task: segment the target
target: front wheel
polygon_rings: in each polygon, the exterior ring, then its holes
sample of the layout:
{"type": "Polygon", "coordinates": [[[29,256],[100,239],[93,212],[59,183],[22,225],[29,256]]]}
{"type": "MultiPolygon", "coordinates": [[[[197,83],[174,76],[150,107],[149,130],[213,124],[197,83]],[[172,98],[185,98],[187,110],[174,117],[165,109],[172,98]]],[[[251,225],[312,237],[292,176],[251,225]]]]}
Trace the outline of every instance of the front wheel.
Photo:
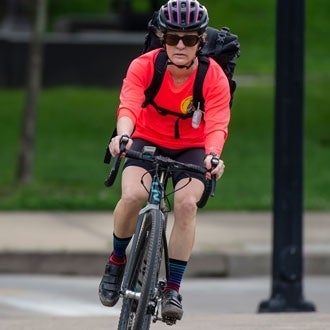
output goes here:
{"type": "Polygon", "coordinates": [[[136,246],[131,251],[128,262],[127,267],[129,273],[125,277],[125,282],[123,285],[124,293],[123,303],[118,326],[118,330],[149,330],[153,311],[156,290],[158,281],[158,275],[162,254],[164,222],[162,213],[158,210],[150,210],[144,216],[143,223],[139,232],[134,238],[133,247],[136,246]]]}

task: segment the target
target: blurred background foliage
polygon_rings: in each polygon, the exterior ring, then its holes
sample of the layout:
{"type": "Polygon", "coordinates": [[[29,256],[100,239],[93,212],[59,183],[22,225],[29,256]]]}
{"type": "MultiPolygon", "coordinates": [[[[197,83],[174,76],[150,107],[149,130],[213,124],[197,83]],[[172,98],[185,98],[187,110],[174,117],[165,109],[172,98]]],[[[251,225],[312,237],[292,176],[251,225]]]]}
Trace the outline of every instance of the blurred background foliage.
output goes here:
{"type": "MultiPolygon", "coordinates": [[[[73,86],[61,86],[54,88],[45,88],[42,92],[39,107],[35,169],[35,180],[31,185],[19,186],[15,180],[21,119],[25,94],[23,89],[0,89],[0,138],[1,142],[0,161],[1,166],[0,183],[0,209],[62,209],[77,210],[86,209],[101,210],[113,208],[120,195],[120,180],[118,179],[114,188],[107,189],[102,185],[110,167],[103,164],[103,155],[114,124],[120,86],[113,88],[105,88],[73,86]]],[[[273,132],[274,97],[275,40],[276,0],[226,0],[218,1],[204,0],[203,4],[207,6],[210,16],[210,25],[218,27],[229,26],[234,33],[239,35],[241,46],[241,57],[237,60],[236,77],[239,86],[235,94],[229,137],[222,157],[227,164],[225,177],[218,182],[216,198],[211,199],[206,209],[237,210],[266,210],[271,208],[272,198],[273,132]]],[[[306,70],[305,93],[305,137],[304,192],[306,208],[312,210],[330,210],[330,172],[327,165],[330,160],[330,123],[328,91],[330,87],[330,60],[328,54],[328,41],[330,2],[326,0],[306,0],[306,70]]],[[[49,0],[49,33],[58,18],[68,16],[107,15],[111,13],[109,1],[73,0],[49,0]]],[[[133,1],[134,9],[143,12],[147,10],[149,1],[133,1]]]]}

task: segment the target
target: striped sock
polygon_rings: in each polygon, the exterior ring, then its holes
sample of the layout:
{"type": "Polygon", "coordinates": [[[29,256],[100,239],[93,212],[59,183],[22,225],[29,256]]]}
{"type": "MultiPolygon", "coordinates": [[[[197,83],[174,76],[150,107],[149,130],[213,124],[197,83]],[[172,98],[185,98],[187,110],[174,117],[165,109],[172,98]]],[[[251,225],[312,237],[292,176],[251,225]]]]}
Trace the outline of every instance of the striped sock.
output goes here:
{"type": "Polygon", "coordinates": [[[109,261],[115,264],[120,265],[126,262],[126,249],[129,244],[131,240],[131,237],[125,238],[120,238],[113,234],[113,246],[114,248],[112,253],[110,257],[109,256],[109,261]]]}
{"type": "Polygon", "coordinates": [[[179,292],[180,287],[183,275],[185,271],[187,265],[186,261],[179,260],[170,258],[169,261],[169,278],[166,286],[165,291],[170,289],[179,292]]]}

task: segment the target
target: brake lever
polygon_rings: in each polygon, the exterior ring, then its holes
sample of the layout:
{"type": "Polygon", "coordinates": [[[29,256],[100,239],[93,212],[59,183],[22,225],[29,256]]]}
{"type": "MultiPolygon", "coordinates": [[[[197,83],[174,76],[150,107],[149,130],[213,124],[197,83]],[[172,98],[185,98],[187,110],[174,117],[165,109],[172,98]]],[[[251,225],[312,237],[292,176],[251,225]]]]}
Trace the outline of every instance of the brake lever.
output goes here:
{"type": "MultiPolygon", "coordinates": [[[[213,197],[215,196],[216,184],[216,175],[214,174],[212,175],[211,176],[211,189],[210,196],[213,197]]],[[[217,167],[219,163],[219,159],[217,157],[213,157],[211,160],[211,171],[217,167]]]]}
{"type": "Polygon", "coordinates": [[[120,151],[119,155],[122,156],[122,155],[126,150],[126,146],[129,140],[129,136],[125,134],[126,135],[122,135],[120,141],[120,151]]]}
{"type": "Polygon", "coordinates": [[[108,178],[104,181],[104,185],[107,187],[108,187],[112,186],[115,180],[120,166],[122,154],[126,151],[126,146],[129,140],[129,136],[127,135],[123,135],[120,140],[120,153],[118,154],[114,157],[114,161],[109,174],[108,178]]]}

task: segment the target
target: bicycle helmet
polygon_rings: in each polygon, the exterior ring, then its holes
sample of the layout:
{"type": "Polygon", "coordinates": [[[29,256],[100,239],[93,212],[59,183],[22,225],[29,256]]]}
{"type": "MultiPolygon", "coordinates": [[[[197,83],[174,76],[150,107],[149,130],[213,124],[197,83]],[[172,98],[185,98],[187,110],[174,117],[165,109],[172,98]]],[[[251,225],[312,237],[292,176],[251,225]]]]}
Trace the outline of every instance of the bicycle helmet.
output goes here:
{"type": "Polygon", "coordinates": [[[196,0],[170,0],[160,8],[158,16],[158,21],[160,29],[164,32],[168,30],[179,31],[197,31],[201,34],[205,31],[208,24],[209,19],[207,9],[203,6],[196,0]]]}

